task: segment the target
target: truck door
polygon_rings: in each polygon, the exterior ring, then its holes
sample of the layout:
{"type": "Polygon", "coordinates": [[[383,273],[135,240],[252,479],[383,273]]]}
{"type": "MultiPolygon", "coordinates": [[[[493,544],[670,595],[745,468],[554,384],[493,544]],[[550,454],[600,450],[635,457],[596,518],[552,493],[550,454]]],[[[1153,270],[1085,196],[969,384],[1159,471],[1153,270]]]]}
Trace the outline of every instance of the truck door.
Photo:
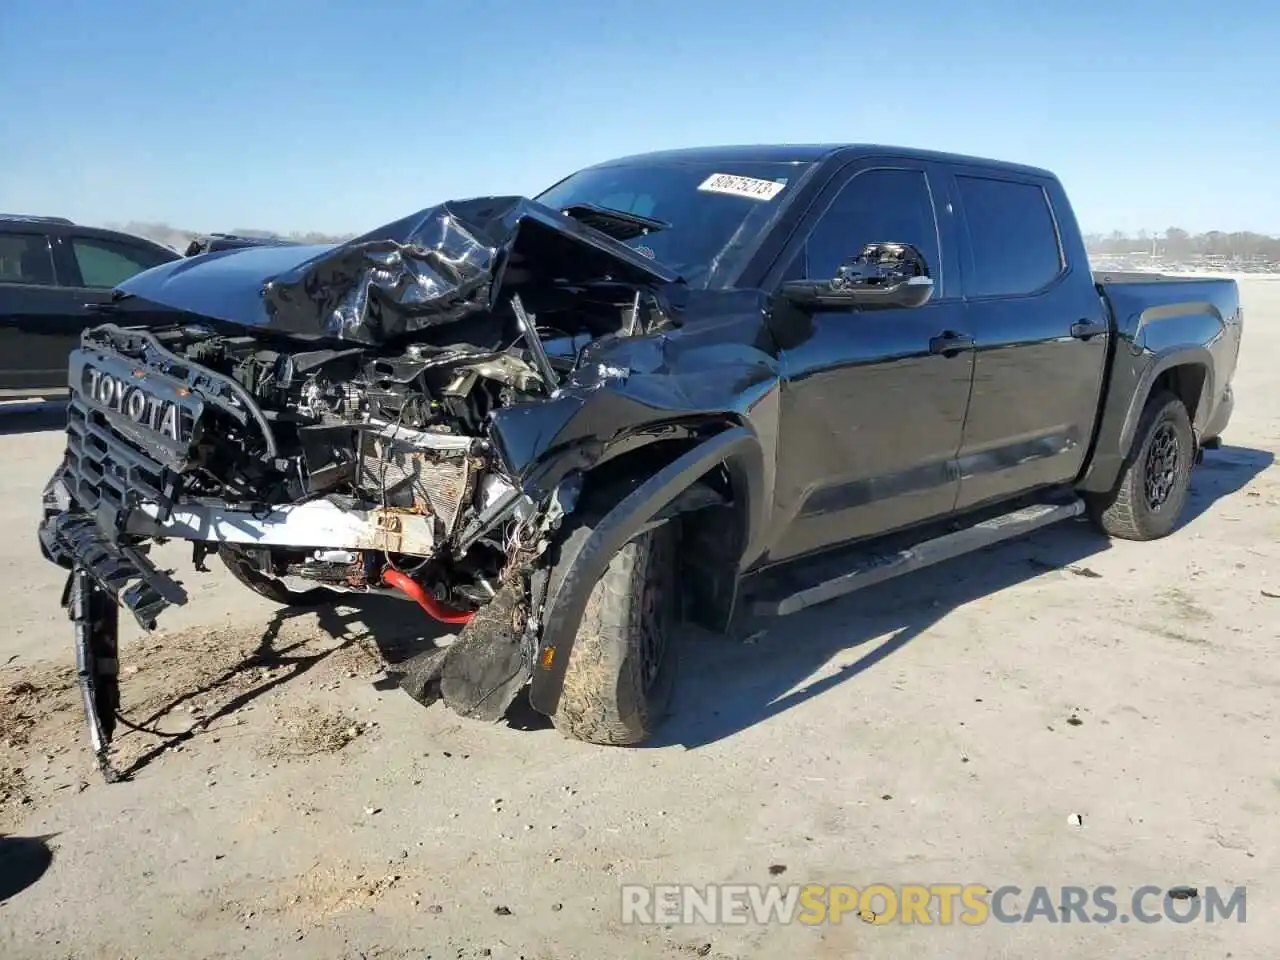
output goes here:
{"type": "Polygon", "coordinates": [[[960,444],[973,367],[973,351],[959,335],[964,306],[953,278],[953,247],[945,200],[932,189],[931,164],[902,160],[860,160],[843,169],[819,195],[808,218],[781,258],[776,280],[832,278],[840,264],[857,255],[867,242],[910,242],[923,253],[936,284],[934,297],[923,307],[803,312],[782,305],[770,319],[783,366],[775,522],[766,564],[946,514],[953,508],[959,487],[954,460],[960,444]]]}
{"type": "Polygon", "coordinates": [[[959,457],[960,479],[959,509],[1074,480],[1083,465],[1097,414],[1109,339],[1106,311],[1095,288],[1070,206],[1056,181],[996,171],[957,168],[952,186],[958,206],[966,302],[964,326],[976,343],[974,384],[959,457]]]}

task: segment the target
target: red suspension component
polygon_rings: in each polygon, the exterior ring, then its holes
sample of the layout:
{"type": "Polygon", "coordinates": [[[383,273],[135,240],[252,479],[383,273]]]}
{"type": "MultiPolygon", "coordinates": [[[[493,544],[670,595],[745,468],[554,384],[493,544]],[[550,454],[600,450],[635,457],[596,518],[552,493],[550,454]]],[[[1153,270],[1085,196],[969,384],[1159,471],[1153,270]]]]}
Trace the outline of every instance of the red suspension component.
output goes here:
{"type": "Polygon", "coordinates": [[[444,605],[427,593],[423,586],[403,572],[389,569],[383,573],[383,581],[403,593],[418,604],[428,615],[440,622],[448,624],[466,624],[473,618],[474,612],[457,611],[444,605]]]}

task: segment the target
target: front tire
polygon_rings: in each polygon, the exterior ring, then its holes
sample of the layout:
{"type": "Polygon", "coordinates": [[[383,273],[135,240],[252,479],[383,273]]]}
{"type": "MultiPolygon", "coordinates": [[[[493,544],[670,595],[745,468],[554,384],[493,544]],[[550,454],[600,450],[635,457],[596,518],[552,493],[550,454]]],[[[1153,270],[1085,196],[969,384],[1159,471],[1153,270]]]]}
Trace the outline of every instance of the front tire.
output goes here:
{"type": "Polygon", "coordinates": [[[1187,409],[1181,400],[1166,390],[1149,397],[1136,431],[1132,455],[1127,460],[1117,486],[1108,495],[1095,495],[1085,498],[1091,519],[1104,533],[1117,538],[1142,541],[1163,538],[1173,531],[1186,504],[1195,454],[1195,439],[1187,409]]]}
{"type": "MultiPolygon", "coordinates": [[[[667,522],[638,536],[621,547],[591,591],[571,652],[553,725],[566,737],[600,745],[635,745],[649,737],[666,711],[674,684],[675,656],[674,633],[679,621],[677,582],[679,523],[667,522]]],[[[559,568],[552,572],[552,589],[563,575],[563,564],[575,555],[592,528],[585,525],[570,532],[561,547],[559,568]]]]}
{"type": "Polygon", "coordinates": [[[261,596],[283,606],[302,607],[321,606],[334,601],[336,593],[321,586],[304,591],[292,591],[282,581],[261,572],[247,554],[228,544],[221,544],[218,549],[219,558],[237,581],[261,596]]]}

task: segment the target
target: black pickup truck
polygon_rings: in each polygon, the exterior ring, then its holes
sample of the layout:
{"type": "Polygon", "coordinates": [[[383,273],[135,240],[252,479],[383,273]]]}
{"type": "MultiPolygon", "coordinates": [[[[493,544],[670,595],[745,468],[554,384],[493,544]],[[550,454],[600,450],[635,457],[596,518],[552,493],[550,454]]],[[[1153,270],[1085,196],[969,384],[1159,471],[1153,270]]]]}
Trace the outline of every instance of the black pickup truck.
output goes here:
{"type": "Polygon", "coordinates": [[[421,656],[403,682],[425,703],[440,697],[461,715],[498,719],[520,690],[567,735],[596,743],[639,743],[654,729],[671,689],[675,627],[683,618],[726,631],[742,612],[786,614],[891,576],[1086,512],[1109,535],[1148,541],[1171,533],[1187,498],[1190,471],[1227,425],[1243,319],[1233,281],[1093,275],[1062,185],[1044,170],[966,157],[870,146],[757,146],[660,152],[607,162],[570,175],[535,198],[487,197],[432,206],[336,247],[266,246],[212,253],[145,272],[118,287],[113,321],[87,332],[71,360],[67,454],[45,492],[42,553],[70,570],[67,593],[94,745],[104,763],[115,704],[116,613],[122,605],[146,628],[186,591],[146,556],[152,540],[190,540],[196,565],[214,551],[246,586],[283,604],[332,603],[338,591],[398,594],[460,631],[455,642],[421,656]]]}

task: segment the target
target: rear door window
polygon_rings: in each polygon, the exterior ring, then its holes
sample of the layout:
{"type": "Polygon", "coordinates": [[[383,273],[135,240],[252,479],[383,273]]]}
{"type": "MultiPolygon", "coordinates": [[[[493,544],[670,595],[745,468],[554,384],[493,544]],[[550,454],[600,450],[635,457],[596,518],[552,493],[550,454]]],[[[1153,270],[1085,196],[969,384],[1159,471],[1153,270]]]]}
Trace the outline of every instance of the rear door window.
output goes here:
{"type": "Polygon", "coordinates": [[[968,232],[970,259],[965,287],[969,296],[1015,296],[1035,293],[1052,283],[1064,270],[1060,239],[1046,192],[1039,184],[958,174],[956,179],[968,232]]]}
{"type": "Polygon", "coordinates": [[[5,232],[0,234],[0,283],[44,285],[51,286],[57,284],[50,244],[47,236],[41,233],[5,232]]]}
{"type": "Polygon", "coordinates": [[[172,260],[150,249],[94,237],[75,237],[70,241],[84,286],[98,288],[113,288],[139,272],[172,260]]]}

